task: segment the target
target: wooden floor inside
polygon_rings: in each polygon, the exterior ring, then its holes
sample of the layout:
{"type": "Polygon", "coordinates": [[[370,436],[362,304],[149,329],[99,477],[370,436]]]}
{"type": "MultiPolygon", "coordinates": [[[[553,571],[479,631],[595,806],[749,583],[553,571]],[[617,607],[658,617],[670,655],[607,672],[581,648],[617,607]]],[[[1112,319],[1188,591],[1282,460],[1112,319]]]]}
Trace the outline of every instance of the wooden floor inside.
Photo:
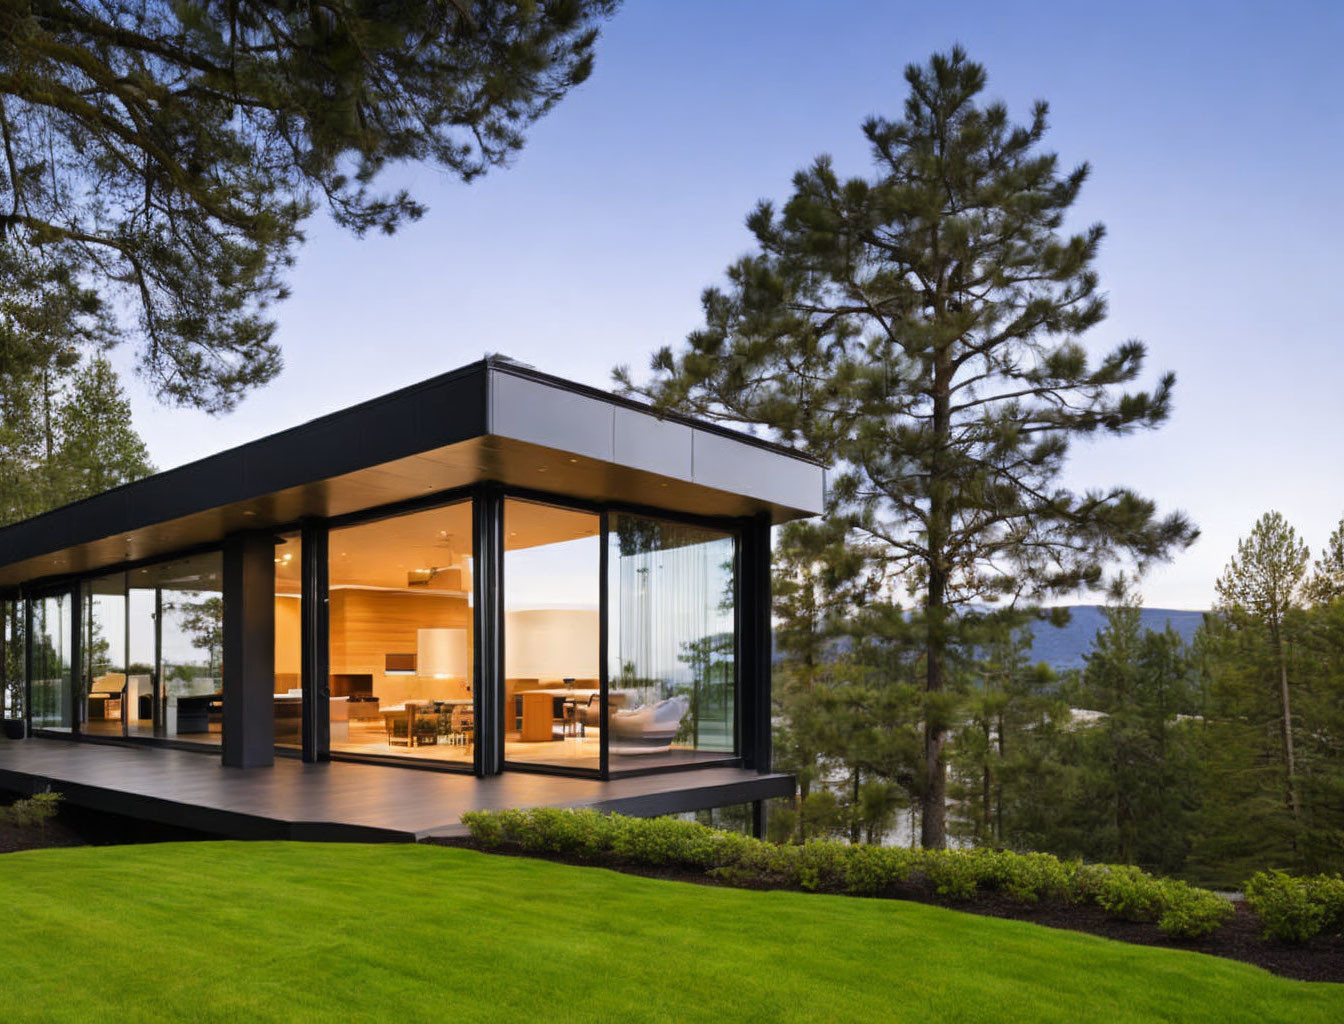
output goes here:
{"type": "Polygon", "coordinates": [[[647,816],[743,803],[793,794],[793,777],[735,768],[710,767],[606,781],[510,772],[488,778],[378,765],[343,763],[305,764],[293,758],[278,758],[272,767],[244,769],[222,767],[217,753],[36,738],[0,741],[0,788],[26,794],[52,789],[76,805],[235,838],[282,838],[321,841],[411,841],[465,833],[459,819],[464,811],[548,806],[583,807],[647,816]]]}

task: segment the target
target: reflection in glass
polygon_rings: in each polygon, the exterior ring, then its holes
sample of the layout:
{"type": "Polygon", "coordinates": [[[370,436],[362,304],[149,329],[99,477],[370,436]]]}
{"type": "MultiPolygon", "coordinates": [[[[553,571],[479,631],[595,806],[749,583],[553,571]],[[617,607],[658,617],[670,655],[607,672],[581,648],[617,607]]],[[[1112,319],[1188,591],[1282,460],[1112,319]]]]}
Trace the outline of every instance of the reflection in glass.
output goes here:
{"type": "Polygon", "coordinates": [[[735,753],[735,544],[732,535],[720,531],[641,516],[616,514],[611,517],[608,557],[609,589],[609,762],[611,771],[726,757],[735,753]]]}
{"type": "Polygon", "coordinates": [[[31,602],[33,640],[31,692],[33,727],[63,730],[71,729],[73,708],[71,663],[72,645],[71,599],[67,593],[55,596],[36,599],[31,602]]]}
{"type": "Polygon", "coordinates": [[[597,770],[600,765],[600,689],[599,670],[600,516],[528,501],[506,500],[504,507],[505,699],[505,761],[597,770]]]}
{"type": "Polygon", "coordinates": [[[150,580],[149,569],[128,573],[127,602],[127,625],[128,679],[126,711],[126,735],[144,737],[156,735],[156,724],[161,728],[163,710],[160,699],[156,630],[157,589],[138,582],[150,580]]]}
{"type": "Polygon", "coordinates": [[[4,650],[3,655],[3,693],[0,698],[3,702],[3,714],[5,718],[20,719],[24,717],[23,705],[25,685],[24,665],[25,655],[24,622],[24,605],[21,600],[0,601],[0,625],[3,629],[4,650]]]}
{"type": "Polygon", "coordinates": [[[139,680],[131,688],[126,670],[126,582],[124,573],[90,580],[82,586],[81,639],[81,669],[78,699],[82,730],[92,735],[125,735],[127,723],[139,717],[139,680]]]}
{"type": "Polygon", "coordinates": [[[223,625],[222,558],[218,551],[152,567],[146,577],[157,586],[161,622],[160,645],[161,679],[161,734],[169,738],[218,744],[221,740],[223,713],[223,625]]]}
{"type": "Polygon", "coordinates": [[[430,759],[466,769],[473,765],[476,735],[474,705],[474,632],[472,610],[472,505],[470,501],[333,530],[329,534],[330,738],[332,752],[430,759]]]}

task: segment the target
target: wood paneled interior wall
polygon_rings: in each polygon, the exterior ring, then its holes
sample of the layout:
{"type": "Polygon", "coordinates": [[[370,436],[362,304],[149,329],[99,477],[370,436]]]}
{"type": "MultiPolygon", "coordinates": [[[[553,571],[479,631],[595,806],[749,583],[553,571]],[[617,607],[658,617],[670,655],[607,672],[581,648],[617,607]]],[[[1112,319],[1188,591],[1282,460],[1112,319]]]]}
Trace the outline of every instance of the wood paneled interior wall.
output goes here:
{"type": "Polygon", "coordinates": [[[469,696],[467,679],[439,679],[385,674],[385,656],[390,653],[415,653],[419,628],[471,628],[470,612],[465,595],[429,591],[413,592],[334,588],[330,593],[330,667],[333,674],[370,674],[373,678],[373,692],[383,706],[398,704],[406,700],[459,698],[469,696]]]}
{"type": "Polygon", "coordinates": [[[301,601],[297,596],[277,595],[275,599],[275,632],[276,644],[275,657],[276,693],[285,693],[289,688],[300,686],[298,681],[301,670],[301,601]]]}

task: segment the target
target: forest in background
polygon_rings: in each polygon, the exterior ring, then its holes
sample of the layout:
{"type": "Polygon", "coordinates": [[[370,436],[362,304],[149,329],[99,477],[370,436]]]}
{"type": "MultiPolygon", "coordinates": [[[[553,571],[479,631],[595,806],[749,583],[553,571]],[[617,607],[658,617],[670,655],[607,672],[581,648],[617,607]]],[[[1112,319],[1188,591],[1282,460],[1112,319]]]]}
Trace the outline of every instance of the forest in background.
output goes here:
{"type": "MultiPolygon", "coordinates": [[[[1268,512],[1240,544],[1217,583],[1219,601],[1189,643],[1171,627],[1159,632],[1142,626],[1139,595],[1129,583],[1117,588],[1082,669],[1060,672],[1031,658],[1031,614],[997,612],[979,617],[980,641],[958,651],[952,693],[957,704],[948,748],[950,833],[953,844],[1041,851],[1093,861],[1128,863],[1205,884],[1234,887],[1262,868],[1329,873],[1344,867],[1344,521],[1314,558],[1281,516],[1268,512]]],[[[796,802],[771,813],[772,838],[786,842],[824,836],[871,842],[908,841],[919,832],[907,823],[919,810],[922,669],[917,627],[907,616],[861,607],[830,588],[804,537],[814,526],[785,527],[775,575],[780,659],[776,665],[776,767],[796,773],[801,786],[796,802]]]]}

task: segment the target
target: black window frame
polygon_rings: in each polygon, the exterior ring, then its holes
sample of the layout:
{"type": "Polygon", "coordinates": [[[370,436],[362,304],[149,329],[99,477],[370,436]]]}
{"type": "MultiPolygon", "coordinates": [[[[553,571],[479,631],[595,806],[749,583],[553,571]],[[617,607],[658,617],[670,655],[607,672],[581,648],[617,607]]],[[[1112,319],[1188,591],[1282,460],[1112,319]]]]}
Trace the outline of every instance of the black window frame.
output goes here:
{"type": "MultiPolygon", "coordinates": [[[[304,728],[302,748],[275,747],[275,755],[306,760],[368,763],[483,777],[505,771],[607,780],[719,767],[740,767],[755,759],[747,741],[759,723],[744,720],[747,711],[768,717],[769,709],[757,709],[744,690],[749,659],[746,619],[767,595],[755,594],[744,558],[752,517],[707,516],[632,502],[587,500],[567,494],[487,480],[328,517],[313,516],[264,528],[278,535],[297,532],[303,536],[303,558],[310,568],[302,573],[303,620],[308,631],[301,654],[304,728]],[[471,502],[473,561],[473,696],[477,726],[472,763],[464,765],[402,757],[331,751],[329,734],[312,720],[330,683],[315,670],[329,664],[330,641],[328,565],[316,556],[328,554],[331,531],[463,503],[471,502]],[[721,757],[674,764],[611,770],[608,742],[610,580],[608,563],[611,516],[625,514],[714,529],[733,539],[734,607],[733,723],[734,751],[721,757]],[[511,498],[599,516],[599,676],[602,723],[598,769],[513,762],[504,758],[504,614],[503,503],[511,498]]],[[[31,727],[32,601],[63,592],[72,600],[72,621],[77,618],[86,581],[135,570],[202,554],[223,553],[223,539],[151,557],[106,565],[92,571],[44,579],[17,590],[12,599],[22,601],[24,620],[24,719],[30,735],[101,743],[146,745],[219,754],[221,746],[157,736],[108,737],[31,727]]],[[[161,609],[155,609],[155,677],[162,672],[161,609]]],[[[73,630],[72,664],[77,665],[82,629],[73,630]]]]}

